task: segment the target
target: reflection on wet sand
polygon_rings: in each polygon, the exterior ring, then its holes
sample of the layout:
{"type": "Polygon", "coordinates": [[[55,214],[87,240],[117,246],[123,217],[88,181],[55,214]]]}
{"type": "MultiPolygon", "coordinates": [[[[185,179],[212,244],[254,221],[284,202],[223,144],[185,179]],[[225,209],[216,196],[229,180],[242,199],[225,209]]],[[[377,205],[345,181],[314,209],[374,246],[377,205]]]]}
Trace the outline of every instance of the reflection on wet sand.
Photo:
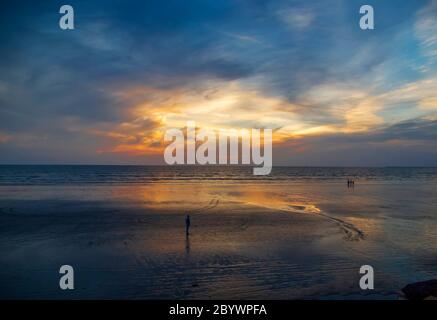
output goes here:
{"type": "Polygon", "coordinates": [[[436,199],[436,189],[431,186],[417,195],[411,195],[412,186],[359,185],[353,193],[346,191],[343,183],[274,185],[252,184],[154,184],[144,186],[65,186],[61,188],[39,187],[9,187],[7,192],[0,192],[0,222],[4,229],[0,236],[0,250],[5,253],[0,257],[1,282],[0,298],[7,291],[9,297],[58,297],[57,286],[45,286],[41,283],[56,283],[57,274],[49,271],[71,260],[83,270],[81,276],[90,284],[78,288],[73,295],[79,298],[99,297],[126,298],[293,298],[360,297],[361,293],[357,284],[357,271],[362,264],[371,264],[377,269],[380,282],[372,295],[376,298],[396,298],[398,289],[412,281],[424,280],[437,274],[435,255],[437,250],[436,217],[423,204],[436,199]],[[185,214],[191,217],[190,236],[185,235],[185,214]],[[411,207],[420,209],[424,217],[415,220],[411,214],[411,207]],[[23,278],[23,273],[32,275],[32,283],[7,280],[23,278]]]}
{"type": "Polygon", "coordinates": [[[187,256],[189,255],[190,251],[190,236],[188,235],[186,235],[185,240],[185,252],[187,256]]]}

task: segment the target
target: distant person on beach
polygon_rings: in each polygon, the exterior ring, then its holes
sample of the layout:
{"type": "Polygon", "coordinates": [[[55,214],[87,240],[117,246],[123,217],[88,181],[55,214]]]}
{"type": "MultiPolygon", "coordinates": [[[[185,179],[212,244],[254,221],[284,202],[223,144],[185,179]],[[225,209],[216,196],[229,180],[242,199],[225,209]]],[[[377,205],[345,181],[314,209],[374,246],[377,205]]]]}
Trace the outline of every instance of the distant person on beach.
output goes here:
{"type": "Polygon", "coordinates": [[[189,234],[190,222],[190,215],[187,215],[185,219],[186,232],[186,236],[190,235],[189,234]]]}

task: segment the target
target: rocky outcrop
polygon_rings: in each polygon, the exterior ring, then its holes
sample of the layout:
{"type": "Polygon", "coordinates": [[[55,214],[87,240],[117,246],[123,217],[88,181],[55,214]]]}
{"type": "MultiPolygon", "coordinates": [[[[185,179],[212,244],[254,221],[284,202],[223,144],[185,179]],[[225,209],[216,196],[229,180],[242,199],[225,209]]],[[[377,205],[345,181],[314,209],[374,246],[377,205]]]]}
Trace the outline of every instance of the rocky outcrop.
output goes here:
{"type": "Polygon", "coordinates": [[[402,289],[402,291],[407,299],[412,300],[420,300],[429,299],[433,297],[437,297],[437,279],[433,280],[431,280],[409,284],[402,289]]]}

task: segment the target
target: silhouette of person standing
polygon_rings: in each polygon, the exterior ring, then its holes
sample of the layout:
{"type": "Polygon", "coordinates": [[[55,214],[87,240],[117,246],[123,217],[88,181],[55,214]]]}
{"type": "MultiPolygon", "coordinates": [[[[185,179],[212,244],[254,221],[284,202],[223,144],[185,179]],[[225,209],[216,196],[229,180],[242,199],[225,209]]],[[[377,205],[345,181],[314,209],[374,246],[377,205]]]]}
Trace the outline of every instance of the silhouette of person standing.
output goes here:
{"type": "Polygon", "coordinates": [[[186,236],[189,236],[190,220],[190,215],[187,215],[185,219],[186,232],[186,236]]]}

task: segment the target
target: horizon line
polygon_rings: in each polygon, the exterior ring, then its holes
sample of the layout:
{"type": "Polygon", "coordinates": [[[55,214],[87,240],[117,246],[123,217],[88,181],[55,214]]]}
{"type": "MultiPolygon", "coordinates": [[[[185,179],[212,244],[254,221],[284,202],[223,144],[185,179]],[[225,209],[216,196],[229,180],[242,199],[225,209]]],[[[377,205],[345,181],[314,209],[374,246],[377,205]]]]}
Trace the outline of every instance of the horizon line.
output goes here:
{"type": "MultiPolygon", "coordinates": [[[[195,164],[177,164],[173,165],[159,164],[0,164],[0,166],[66,166],[108,166],[116,166],[120,167],[124,166],[139,167],[257,167],[253,164],[226,164],[209,164],[205,165],[195,164]]],[[[281,168],[347,168],[437,168],[437,166],[408,166],[386,165],[370,165],[366,166],[360,165],[355,166],[347,165],[343,166],[339,165],[323,166],[313,166],[309,165],[305,166],[297,165],[272,165],[272,167],[281,168]]]]}

